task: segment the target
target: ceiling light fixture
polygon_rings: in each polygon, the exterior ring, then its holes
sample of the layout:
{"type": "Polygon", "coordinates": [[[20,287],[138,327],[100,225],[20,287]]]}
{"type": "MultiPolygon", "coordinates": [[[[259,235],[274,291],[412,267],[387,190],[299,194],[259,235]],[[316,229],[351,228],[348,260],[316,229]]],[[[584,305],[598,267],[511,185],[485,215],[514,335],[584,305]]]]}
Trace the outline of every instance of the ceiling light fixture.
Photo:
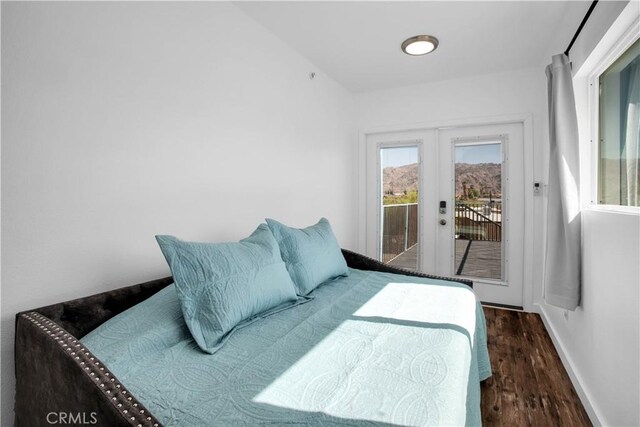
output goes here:
{"type": "Polygon", "coordinates": [[[437,38],[433,36],[429,35],[419,35],[408,38],[404,41],[401,46],[403,52],[409,55],[414,56],[418,56],[427,54],[435,50],[438,46],[439,42],[437,38]]]}

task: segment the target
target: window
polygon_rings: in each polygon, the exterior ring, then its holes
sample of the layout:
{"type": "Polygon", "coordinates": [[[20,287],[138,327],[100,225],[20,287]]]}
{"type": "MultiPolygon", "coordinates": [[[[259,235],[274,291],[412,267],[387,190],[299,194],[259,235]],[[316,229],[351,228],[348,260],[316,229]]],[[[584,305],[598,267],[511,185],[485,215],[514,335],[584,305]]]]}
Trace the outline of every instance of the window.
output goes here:
{"type": "Polygon", "coordinates": [[[636,40],[632,45],[609,66],[598,78],[599,87],[598,184],[598,204],[629,206],[640,206],[640,162],[639,158],[640,148],[640,40],[636,40]]]}

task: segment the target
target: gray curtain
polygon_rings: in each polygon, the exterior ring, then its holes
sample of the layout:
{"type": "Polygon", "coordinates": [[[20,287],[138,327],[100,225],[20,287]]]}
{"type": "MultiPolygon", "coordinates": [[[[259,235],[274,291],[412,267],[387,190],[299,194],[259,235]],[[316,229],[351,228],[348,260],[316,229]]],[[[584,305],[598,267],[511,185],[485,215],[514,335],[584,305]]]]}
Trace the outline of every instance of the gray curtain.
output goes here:
{"type": "Polygon", "coordinates": [[[545,301],[549,304],[573,311],[580,303],[581,275],[581,223],[579,193],[579,153],[577,120],[570,61],[566,55],[560,54],[552,57],[552,63],[547,66],[550,145],[548,192],[546,253],[545,258],[545,301]]]}

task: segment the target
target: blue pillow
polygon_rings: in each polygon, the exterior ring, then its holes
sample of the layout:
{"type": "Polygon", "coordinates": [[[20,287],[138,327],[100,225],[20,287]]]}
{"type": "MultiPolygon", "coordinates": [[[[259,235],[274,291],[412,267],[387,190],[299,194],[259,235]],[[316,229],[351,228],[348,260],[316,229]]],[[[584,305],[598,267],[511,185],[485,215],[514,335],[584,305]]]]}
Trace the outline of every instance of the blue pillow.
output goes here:
{"type": "Polygon", "coordinates": [[[297,301],[295,288],[280,255],[279,247],[267,225],[261,224],[250,236],[237,243],[198,243],[182,241],[172,236],[155,236],[172,272],[185,321],[194,339],[200,348],[209,353],[214,353],[222,344],[224,339],[234,328],[271,309],[279,310],[284,304],[297,301]]]}
{"type": "Polygon", "coordinates": [[[339,276],[347,276],[349,272],[340,248],[327,219],[322,217],[317,224],[301,229],[292,228],[272,219],[265,219],[268,225],[276,239],[283,259],[296,287],[298,295],[306,295],[323,282],[339,276]]]}

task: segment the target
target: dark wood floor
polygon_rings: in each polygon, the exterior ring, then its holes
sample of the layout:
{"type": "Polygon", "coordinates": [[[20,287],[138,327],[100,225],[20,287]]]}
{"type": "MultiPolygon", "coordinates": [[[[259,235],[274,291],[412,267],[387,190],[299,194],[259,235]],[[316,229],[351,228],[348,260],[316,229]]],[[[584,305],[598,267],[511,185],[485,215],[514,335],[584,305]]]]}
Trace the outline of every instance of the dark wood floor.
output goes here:
{"type": "Polygon", "coordinates": [[[493,376],[482,384],[482,416],[484,425],[517,426],[591,426],[589,419],[573,387],[539,315],[484,307],[487,322],[488,340],[493,376]]]}

